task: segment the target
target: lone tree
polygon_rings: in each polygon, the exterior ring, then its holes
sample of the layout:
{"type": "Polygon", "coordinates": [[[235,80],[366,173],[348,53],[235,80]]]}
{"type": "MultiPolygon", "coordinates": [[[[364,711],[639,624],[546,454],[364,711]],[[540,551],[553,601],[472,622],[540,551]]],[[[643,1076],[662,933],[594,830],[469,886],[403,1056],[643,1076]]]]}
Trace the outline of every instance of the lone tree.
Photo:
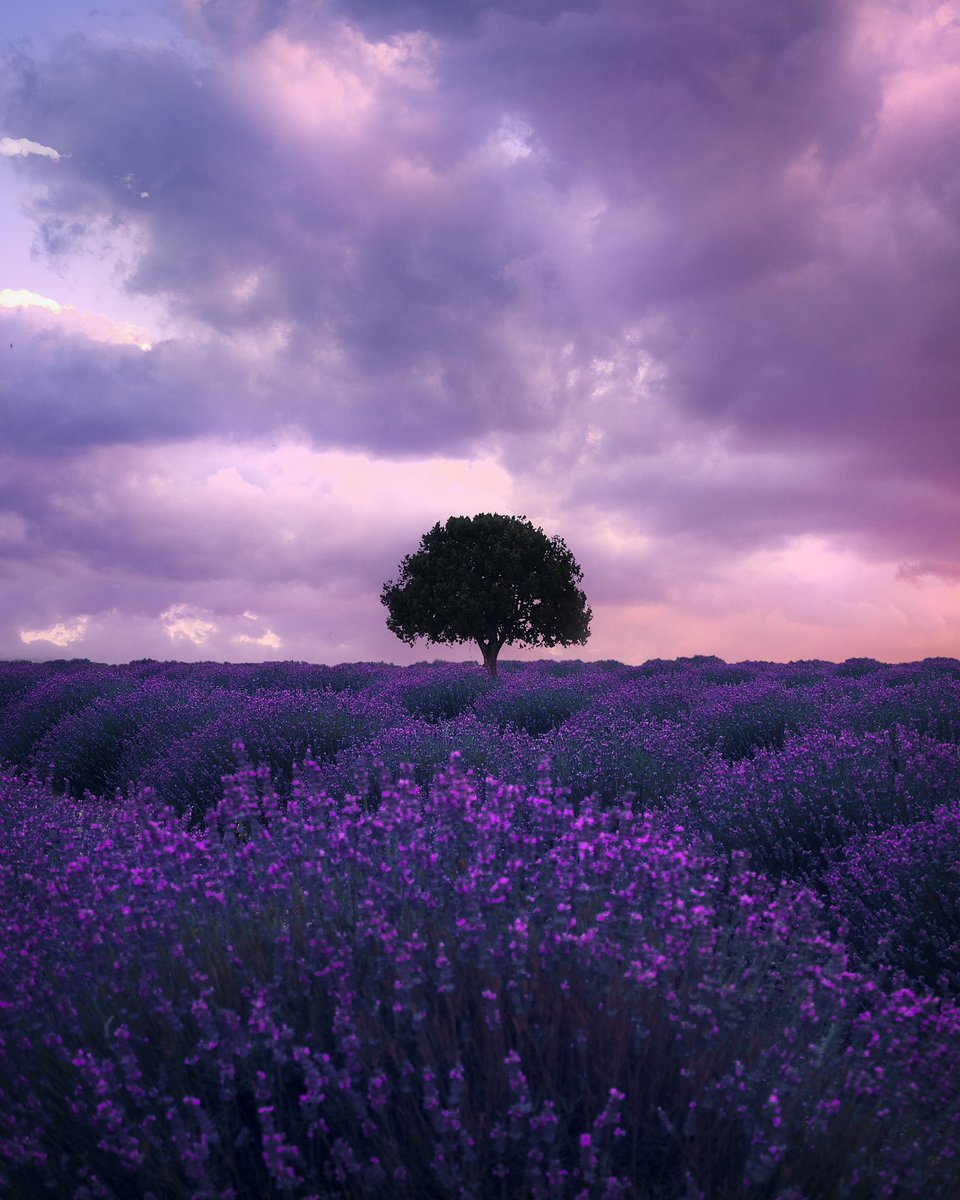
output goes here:
{"type": "Polygon", "coordinates": [[[401,561],[399,579],[384,584],[380,600],[388,609],[387,627],[403,641],[412,645],[418,637],[449,643],[477,642],[490,675],[496,677],[498,655],[505,643],[550,647],[560,644],[585,644],[592,615],[583,592],[576,587],[583,573],[560,536],[549,538],[525,518],[483,513],[473,517],[450,517],[444,525],[437,524],[422,537],[419,550],[401,561]]]}

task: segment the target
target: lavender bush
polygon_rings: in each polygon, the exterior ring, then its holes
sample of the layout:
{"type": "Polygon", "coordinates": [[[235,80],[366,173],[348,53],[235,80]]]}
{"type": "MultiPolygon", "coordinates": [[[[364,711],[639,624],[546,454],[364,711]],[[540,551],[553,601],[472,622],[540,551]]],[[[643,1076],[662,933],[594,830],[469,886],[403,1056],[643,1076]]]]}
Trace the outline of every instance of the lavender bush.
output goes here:
{"type": "Polygon", "coordinates": [[[750,849],[756,865],[775,878],[817,879],[833,853],[855,835],[879,832],[894,825],[921,819],[946,797],[960,796],[960,745],[942,744],[899,727],[880,733],[840,734],[819,730],[788,738],[782,752],[760,751],[751,759],[730,763],[716,756],[670,797],[669,808],[710,839],[719,850],[750,849]]]}
{"type": "Polygon", "coordinates": [[[432,723],[455,718],[469,710],[476,700],[493,689],[494,683],[487,672],[480,672],[471,664],[453,664],[439,662],[431,666],[423,664],[394,677],[390,693],[398,698],[405,712],[416,718],[432,723]]]}
{"type": "Polygon", "coordinates": [[[472,712],[454,719],[434,722],[415,717],[390,726],[366,742],[357,742],[338,753],[334,762],[327,764],[321,774],[322,786],[331,794],[337,796],[353,795],[364,806],[378,803],[383,791],[397,782],[404,773],[422,788],[428,785],[439,766],[448,761],[451,753],[459,754],[465,767],[473,768],[478,774],[480,792],[485,795],[487,774],[502,779],[536,781],[543,752],[537,741],[521,730],[508,727],[502,731],[482,724],[472,712]]]}
{"type": "Polygon", "coordinates": [[[474,664],[128,664],[0,664],[0,947],[0,1196],[78,1200],[408,1197],[676,1200],[837,1200],[960,1195],[956,1114],[960,1100],[960,911],[960,662],[733,664],[702,656],[672,663],[503,663],[496,685],[474,664]]]}
{"type": "Polygon", "coordinates": [[[558,675],[541,671],[505,671],[499,683],[474,702],[473,709],[480,722],[494,727],[502,733],[511,727],[537,738],[564,724],[571,716],[585,707],[596,693],[610,689],[610,672],[585,669],[558,675]]]}
{"type": "Polygon", "coordinates": [[[234,741],[242,740],[253,763],[269,766],[280,789],[288,791],[292,765],[310,750],[317,761],[332,760],[344,747],[368,740],[377,729],[401,719],[399,708],[384,700],[348,692],[316,691],[305,692],[272,690],[251,696],[241,693],[224,693],[226,702],[216,717],[166,746],[164,753],[148,766],[139,778],[178,810],[196,820],[219,794],[222,777],[235,769],[234,741]]]}
{"type": "Polygon", "coordinates": [[[960,997],[960,799],[951,805],[938,807],[929,817],[911,824],[892,826],[881,833],[852,838],[839,852],[836,863],[823,875],[824,890],[834,909],[848,920],[848,941],[863,962],[876,969],[893,968],[943,994],[960,997]]]}
{"type": "Polygon", "coordinates": [[[812,893],[771,884],[736,855],[721,866],[658,819],[585,801],[578,816],[544,776],[537,790],[491,787],[485,802],[456,764],[425,794],[409,782],[385,793],[375,814],[333,801],[314,785],[317,767],[307,763],[284,810],[263,767],[236,774],[199,832],[140,794],[118,808],[73,809],[19,778],[3,779],[5,933],[20,952],[4,959],[0,1185],[14,1196],[201,1197],[850,1197],[947,1195],[956,1181],[959,1009],[905,989],[889,994],[848,966],[845,949],[822,934],[812,893]]]}
{"type": "Polygon", "coordinates": [[[31,664],[23,664],[23,674],[29,682],[26,687],[14,690],[3,712],[3,721],[0,725],[0,759],[22,765],[28,762],[39,740],[62,716],[79,710],[103,696],[124,689],[125,675],[129,687],[134,686],[135,676],[129,673],[129,668],[118,669],[79,660],[59,665],[61,670],[31,669],[31,664]]]}
{"type": "MultiPolygon", "coordinates": [[[[29,758],[39,767],[47,763],[54,786],[80,794],[86,791],[108,796],[142,778],[153,763],[174,743],[229,710],[234,693],[219,687],[199,689],[185,681],[150,677],[131,690],[102,696],[60,718],[36,743],[29,758]]],[[[219,774],[213,782],[219,788],[219,774]]]]}

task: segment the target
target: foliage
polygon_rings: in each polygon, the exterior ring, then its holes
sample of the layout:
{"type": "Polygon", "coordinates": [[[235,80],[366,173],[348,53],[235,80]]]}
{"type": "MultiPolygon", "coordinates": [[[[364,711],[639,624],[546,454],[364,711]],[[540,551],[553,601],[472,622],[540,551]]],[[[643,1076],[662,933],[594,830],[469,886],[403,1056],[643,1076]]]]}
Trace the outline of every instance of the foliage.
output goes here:
{"type": "MultiPolygon", "coordinates": [[[[140,662],[117,668],[84,661],[1,664],[7,707],[0,715],[0,739],[9,757],[75,798],[150,786],[157,799],[196,822],[220,800],[223,777],[238,769],[234,743],[243,741],[246,760],[269,767],[283,801],[291,795],[294,762],[312,751],[324,789],[339,800],[352,793],[369,809],[407,773],[423,789],[455,750],[476,773],[476,790],[485,799],[493,780],[532,788],[546,759],[556,785],[568,788],[574,811],[592,794],[603,806],[629,801],[637,811],[658,811],[710,845],[718,860],[743,850],[769,879],[804,884],[834,907],[844,878],[856,881],[859,861],[871,864],[887,830],[924,829],[933,812],[960,796],[960,664],[947,658],[851,672],[823,662],[728,664],[703,656],[686,661],[653,661],[643,664],[504,661],[497,685],[473,664],[256,664],[140,662]]],[[[934,892],[904,880],[922,877],[928,844],[917,834],[896,871],[865,866],[871,882],[860,903],[842,901],[851,953],[868,956],[871,969],[896,968],[924,987],[945,976],[949,995],[957,986],[934,892]],[[889,931],[929,928],[930,943],[903,931],[882,944],[879,927],[889,931]]],[[[945,862],[926,871],[928,879],[953,869],[945,862]]]]}
{"type": "Polygon", "coordinates": [[[562,725],[574,714],[587,705],[593,692],[603,687],[605,682],[601,677],[543,675],[531,689],[529,674],[508,674],[495,689],[491,689],[474,703],[473,708],[481,721],[502,731],[510,727],[523,730],[533,737],[538,737],[562,725]]]}
{"type": "Polygon", "coordinates": [[[280,792],[288,794],[294,764],[309,754],[318,762],[332,760],[343,747],[368,740],[376,730],[399,715],[389,704],[370,697],[330,692],[305,692],[280,690],[253,695],[227,694],[228,702],[217,716],[174,741],[145,769],[141,781],[164,797],[178,812],[198,821],[220,794],[222,777],[235,771],[241,759],[268,767],[280,792]]]}
{"type": "Polygon", "coordinates": [[[115,808],[88,799],[75,808],[24,777],[0,776],[0,927],[19,953],[0,958],[0,1191],[14,1200],[50,1195],[86,1200],[221,1198],[236,1200],[441,1200],[452,1196],[504,1200],[789,1200],[921,1200],[957,1192],[960,1009],[929,995],[885,987],[849,966],[844,946],[823,931],[821,905],[807,889],[776,885],[750,869],[743,853],[720,862],[670,822],[586,800],[576,812],[545,775],[533,790],[498,785],[483,799],[454,761],[427,792],[403,781],[370,813],[326,795],[310,762],[295,773],[286,805],[273,791],[266,768],[248,768],[228,779],[203,828],[192,830],[144,793],[115,808]]]}
{"type": "Polygon", "coordinates": [[[476,517],[450,517],[445,525],[438,524],[422,537],[419,549],[401,561],[398,580],[384,583],[381,600],[388,610],[387,627],[402,640],[412,645],[418,637],[445,643],[477,642],[490,675],[495,677],[498,656],[505,643],[549,647],[587,642],[591,617],[584,593],[576,586],[583,573],[560,537],[550,538],[524,518],[479,513],[476,517]]]}
{"type": "Polygon", "coordinates": [[[384,731],[365,743],[355,743],[338,754],[335,761],[323,767],[318,777],[326,791],[338,797],[353,796],[366,807],[378,803],[382,794],[406,777],[426,788],[437,771],[456,752],[464,766],[477,772],[479,794],[486,796],[488,775],[497,780],[536,781],[543,761],[543,748],[523,731],[509,728],[501,732],[482,724],[473,713],[467,712],[453,719],[435,722],[414,718],[384,731]]]}
{"type": "Polygon", "coordinates": [[[846,922],[849,945],[869,970],[892,969],[942,994],[960,996],[960,804],[939,806],[931,815],[914,823],[893,826],[880,833],[853,837],[844,845],[824,879],[824,889],[834,912],[846,922]]]}
{"type": "Polygon", "coordinates": [[[688,719],[705,749],[716,748],[726,760],[736,761],[753,756],[759,750],[782,751],[788,734],[800,731],[814,724],[818,715],[817,705],[809,690],[786,690],[773,678],[705,687],[693,700],[688,711],[688,719]]]}
{"type": "Polygon", "coordinates": [[[38,740],[29,759],[39,771],[50,763],[52,783],[79,795],[86,790],[105,797],[142,780],[156,759],[162,757],[170,745],[227,710],[235,694],[217,686],[200,690],[185,681],[153,676],[129,691],[99,696],[78,710],[66,714],[38,740]]]}
{"type": "Polygon", "coordinates": [[[455,718],[471,708],[477,699],[490,691],[493,686],[491,678],[472,664],[454,664],[437,662],[423,671],[408,673],[396,679],[390,693],[398,698],[403,707],[411,716],[433,722],[455,718]]]}
{"type": "Polygon", "coordinates": [[[132,689],[136,683],[136,674],[128,668],[114,668],[81,660],[56,665],[60,670],[51,670],[52,664],[43,664],[42,669],[30,671],[31,664],[23,664],[23,674],[33,684],[21,689],[17,689],[0,722],[0,759],[15,765],[27,765],[39,739],[65,715],[79,710],[89,703],[104,695],[132,689]]]}
{"type": "Polygon", "coordinates": [[[679,819],[713,842],[720,853],[748,847],[755,865],[770,876],[818,883],[836,851],[854,836],[878,833],[901,823],[921,820],[946,798],[960,792],[960,748],[953,744],[941,744],[899,727],[893,731],[859,734],[812,729],[788,738],[782,751],[762,750],[749,759],[729,763],[718,756],[678,788],[669,805],[679,819]]]}

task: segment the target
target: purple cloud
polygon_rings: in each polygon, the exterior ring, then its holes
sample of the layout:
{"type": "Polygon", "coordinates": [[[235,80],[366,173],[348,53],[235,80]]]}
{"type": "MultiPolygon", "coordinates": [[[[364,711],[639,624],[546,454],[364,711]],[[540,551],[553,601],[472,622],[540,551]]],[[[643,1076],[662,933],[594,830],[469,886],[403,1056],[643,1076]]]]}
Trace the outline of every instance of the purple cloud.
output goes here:
{"type": "MultiPolygon", "coordinates": [[[[297,554],[272,538],[281,509],[263,496],[243,513],[214,507],[185,539],[189,511],[167,506],[153,521],[136,499],[135,476],[104,469],[108,448],[132,473],[138,450],[224,439],[264,446],[289,439],[399,462],[430,456],[499,459],[522,497],[583,538],[601,603],[678,605],[696,578],[717,583],[716,612],[732,601],[737,563],[795,554],[854,555],[875,588],[882,568],[896,594],[956,578],[960,475],[955,416],[960,383],[960,202],[954,165],[960,153],[960,26],[945,6],[808,0],[788,6],[737,0],[718,14],[701,0],[469,2],[343,0],[334,6],[182,0],[180,11],[194,42],[70,39],[48,58],[11,60],[1,127],[61,156],[7,156],[30,198],[40,256],[63,267],[99,254],[127,292],[167,314],[147,353],[57,313],[0,307],[0,439],[24,466],[57,460],[57,503],[15,472],[4,489],[10,555],[36,562],[69,546],[103,571],[210,587],[230,573],[274,589],[323,570],[357,588],[372,588],[415,527],[372,540],[361,558],[298,534],[297,554]],[[101,508],[81,503],[96,481],[101,508]],[[16,541],[26,522],[32,551],[16,541]]],[[[189,601],[171,585],[164,608],[189,601]]]]}

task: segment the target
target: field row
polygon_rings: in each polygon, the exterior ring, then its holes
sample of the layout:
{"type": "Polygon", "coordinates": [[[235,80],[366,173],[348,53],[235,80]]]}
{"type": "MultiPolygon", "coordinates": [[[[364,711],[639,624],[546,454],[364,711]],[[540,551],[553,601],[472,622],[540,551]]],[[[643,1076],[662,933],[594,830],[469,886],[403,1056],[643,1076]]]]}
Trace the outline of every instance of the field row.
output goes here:
{"type": "Polygon", "coordinates": [[[960,1069],[960,663],[734,664],[705,659],[677,663],[504,665],[495,684],[475,665],[384,666],[0,664],[3,955],[0,982],[0,1193],[21,1200],[48,1194],[82,1200],[400,1199],[405,1200],[915,1200],[960,1194],[960,1069]]]}

